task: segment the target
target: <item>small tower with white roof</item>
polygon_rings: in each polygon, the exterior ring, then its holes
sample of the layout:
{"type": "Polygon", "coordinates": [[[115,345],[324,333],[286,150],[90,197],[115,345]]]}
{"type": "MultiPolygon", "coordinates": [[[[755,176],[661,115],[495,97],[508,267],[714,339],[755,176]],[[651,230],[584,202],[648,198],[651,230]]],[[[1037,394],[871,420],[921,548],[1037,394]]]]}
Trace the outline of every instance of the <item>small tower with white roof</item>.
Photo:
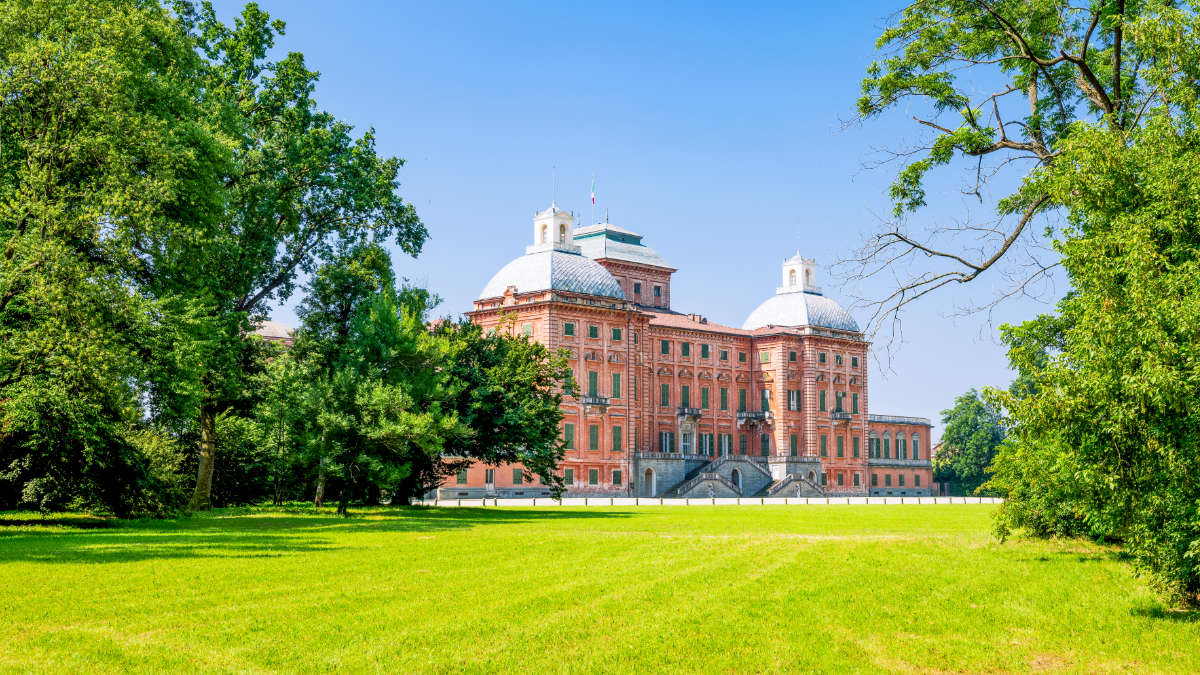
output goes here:
{"type": "Polygon", "coordinates": [[[573,239],[574,235],[575,219],[571,213],[558,208],[553,202],[549,208],[536,214],[533,219],[534,229],[533,244],[527,248],[527,252],[556,249],[571,252],[579,252],[579,247],[575,245],[573,239]]]}
{"type": "Polygon", "coordinates": [[[784,261],[782,265],[782,286],[777,289],[777,293],[800,292],[806,292],[816,294],[821,294],[821,289],[816,284],[816,263],[814,259],[802,257],[798,251],[794,256],[784,261]]]}

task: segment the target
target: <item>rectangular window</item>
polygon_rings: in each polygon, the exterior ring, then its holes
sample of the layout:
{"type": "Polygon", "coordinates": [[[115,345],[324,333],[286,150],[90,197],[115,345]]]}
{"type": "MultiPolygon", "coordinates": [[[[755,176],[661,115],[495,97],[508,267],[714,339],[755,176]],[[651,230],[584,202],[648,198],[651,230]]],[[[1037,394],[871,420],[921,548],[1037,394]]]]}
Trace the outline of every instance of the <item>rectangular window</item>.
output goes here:
{"type": "Polygon", "coordinates": [[[791,456],[798,456],[798,438],[796,434],[791,434],[789,440],[789,447],[791,456]]]}
{"type": "Polygon", "coordinates": [[[681,437],[681,454],[692,454],[692,434],[689,432],[684,432],[681,437]]]}
{"type": "Polygon", "coordinates": [[[792,362],[796,362],[797,360],[797,352],[795,351],[790,351],[789,354],[789,361],[792,362]]]}
{"type": "Polygon", "coordinates": [[[739,453],[745,456],[747,448],[747,438],[746,434],[739,434],[739,453]]]}
{"type": "Polygon", "coordinates": [[[852,368],[857,368],[858,366],[858,357],[855,356],[851,358],[851,364],[852,368]]]}
{"type": "Polygon", "coordinates": [[[638,334],[636,331],[632,332],[632,342],[635,346],[636,345],[638,344],[638,334]]]}
{"type": "Polygon", "coordinates": [[[885,481],[885,487],[891,487],[891,475],[887,473],[884,477],[885,481]]]}
{"type": "Polygon", "coordinates": [[[766,350],[760,350],[760,363],[770,363],[771,358],[770,352],[766,350]]]}
{"type": "Polygon", "coordinates": [[[687,385],[681,385],[681,398],[680,403],[681,407],[687,408],[690,407],[690,387],[687,385]]]}
{"type": "Polygon", "coordinates": [[[467,484],[468,480],[468,476],[467,469],[460,469],[457,473],[456,481],[458,485],[463,485],[467,484]]]}
{"type": "Polygon", "coordinates": [[[599,338],[599,326],[595,325],[588,325],[588,338],[599,338]]]}
{"type": "Polygon", "coordinates": [[[665,383],[660,385],[660,406],[664,407],[668,407],[670,404],[670,392],[668,384],[665,383]]]}
{"type": "Polygon", "coordinates": [[[617,342],[622,341],[622,328],[611,328],[612,341],[617,342]]]}
{"type": "Polygon", "coordinates": [[[859,411],[858,406],[858,393],[852,393],[852,413],[857,415],[859,411]]]}
{"type": "Polygon", "coordinates": [[[844,392],[835,392],[835,408],[836,412],[843,412],[842,400],[843,401],[844,392]]]}
{"type": "Polygon", "coordinates": [[[920,459],[919,454],[919,439],[915,435],[912,439],[911,449],[912,451],[911,457],[915,460],[920,459]]]}
{"type": "Polygon", "coordinates": [[[761,410],[765,412],[770,410],[770,390],[765,389],[761,391],[761,410]]]}
{"type": "Polygon", "coordinates": [[[589,477],[588,481],[590,485],[599,485],[599,469],[589,469],[589,477]]]}
{"type": "Polygon", "coordinates": [[[872,487],[877,487],[878,485],[878,475],[876,474],[872,474],[871,479],[871,483],[872,487]]]}
{"type": "Polygon", "coordinates": [[[569,468],[564,470],[564,481],[565,485],[569,486],[573,485],[574,481],[574,470],[569,468]]]}
{"type": "Polygon", "coordinates": [[[673,453],[675,450],[675,432],[660,432],[660,452],[673,453]]]}
{"type": "Polygon", "coordinates": [[[636,281],[633,285],[634,293],[636,295],[640,295],[641,293],[641,283],[636,281]]]}
{"type": "Polygon", "coordinates": [[[588,371],[588,396],[593,397],[598,397],[598,372],[594,371],[588,371]]]}
{"type": "Polygon", "coordinates": [[[890,438],[886,437],[883,440],[883,458],[890,458],[890,438]]]}
{"type": "Polygon", "coordinates": [[[614,426],[612,429],[612,452],[620,452],[623,450],[622,441],[622,427],[618,426],[614,426]]]}
{"type": "Polygon", "coordinates": [[[525,323],[522,327],[522,334],[527,337],[532,335],[533,328],[531,323],[525,323]]]}
{"type": "Polygon", "coordinates": [[[844,474],[843,474],[839,472],[837,475],[837,482],[838,486],[843,486],[844,484],[844,474]]]}
{"type": "Polygon", "coordinates": [[[838,354],[836,355],[835,356],[835,365],[840,366],[843,364],[843,359],[842,355],[838,354]]]}
{"type": "Polygon", "coordinates": [[[819,437],[820,456],[824,457],[828,457],[827,440],[827,436],[823,434],[819,437]]]}
{"type": "Polygon", "coordinates": [[[827,484],[828,480],[828,472],[825,472],[821,474],[821,486],[825,486],[827,484]]]}
{"type": "Polygon", "coordinates": [[[612,381],[612,398],[617,399],[621,398],[621,373],[612,373],[611,377],[612,381]]]}
{"type": "Polygon", "coordinates": [[[746,352],[743,352],[739,351],[738,354],[738,361],[743,363],[746,362],[746,352]]]}
{"type": "Polygon", "coordinates": [[[904,487],[905,485],[905,475],[903,474],[899,474],[897,478],[898,478],[898,486],[900,487],[904,487]]]}
{"type": "Polygon", "coordinates": [[[563,334],[566,336],[575,336],[575,324],[571,322],[564,322],[563,334]]]}
{"type": "Polygon", "coordinates": [[[701,387],[701,408],[707,410],[709,407],[709,387],[701,387]]]}
{"type": "Polygon", "coordinates": [[[612,470],[612,483],[614,486],[618,486],[622,485],[622,472],[619,470],[612,470]]]}
{"type": "Polygon", "coordinates": [[[826,362],[826,353],[822,352],[818,352],[818,363],[821,364],[825,364],[826,362]]]}
{"type": "Polygon", "coordinates": [[[898,459],[907,459],[907,454],[906,439],[900,436],[897,440],[898,459]]]}
{"type": "Polygon", "coordinates": [[[853,485],[856,487],[860,486],[860,481],[861,481],[859,473],[855,473],[853,476],[853,485]]]}
{"type": "Polygon", "coordinates": [[[599,450],[599,425],[589,425],[589,450],[595,451],[599,450]]]}
{"type": "Polygon", "coordinates": [[[836,455],[839,459],[844,457],[844,436],[836,436],[836,455]]]}
{"type": "Polygon", "coordinates": [[[512,469],[513,483],[514,486],[522,484],[523,480],[523,473],[521,469],[512,469]]]}
{"type": "Polygon", "coordinates": [[[494,469],[486,469],[485,472],[485,484],[489,486],[494,486],[495,480],[494,469]]]}
{"type": "Polygon", "coordinates": [[[825,412],[827,407],[826,400],[826,391],[822,389],[819,393],[819,412],[825,412]]]}
{"type": "Polygon", "coordinates": [[[722,387],[720,390],[720,410],[724,411],[728,411],[728,388],[722,387]]]}
{"type": "Polygon", "coordinates": [[[686,357],[690,357],[690,342],[685,341],[681,343],[681,356],[686,357]]]}
{"type": "Polygon", "coordinates": [[[662,293],[662,287],[658,285],[655,285],[653,289],[654,295],[655,298],[661,297],[662,293]]]}
{"type": "Polygon", "coordinates": [[[738,406],[738,411],[742,412],[746,411],[746,389],[739,389],[738,392],[739,399],[738,406]]]}
{"type": "Polygon", "coordinates": [[[566,423],[564,429],[564,437],[566,449],[574,449],[574,425],[570,423],[566,423]]]}
{"type": "Polygon", "coordinates": [[[670,355],[670,342],[667,340],[660,340],[660,353],[663,355],[670,355]]]}
{"type": "Polygon", "coordinates": [[[700,344],[700,356],[704,359],[708,359],[710,355],[710,348],[708,344],[700,344]]]}
{"type": "Polygon", "coordinates": [[[852,441],[852,448],[853,458],[860,458],[860,438],[857,436],[855,436],[852,441]]]}
{"type": "Polygon", "coordinates": [[[770,436],[767,434],[762,434],[760,438],[760,449],[761,455],[765,457],[769,456],[770,446],[770,436]]]}
{"type": "Polygon", "coordinates": [[[720,360],[723,361],[728,361],[729,355],[729,354],[728,350],[721,350],[720,353],[720,360]]]}

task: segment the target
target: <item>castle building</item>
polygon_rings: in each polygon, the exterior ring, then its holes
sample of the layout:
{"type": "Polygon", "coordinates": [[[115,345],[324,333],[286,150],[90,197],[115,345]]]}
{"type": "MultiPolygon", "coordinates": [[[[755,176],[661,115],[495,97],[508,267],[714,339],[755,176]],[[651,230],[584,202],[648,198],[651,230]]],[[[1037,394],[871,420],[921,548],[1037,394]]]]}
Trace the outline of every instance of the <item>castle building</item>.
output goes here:
{"type": "MultiPolygon", "coordinates": [[[[503,328],[567,351],[580,395],[563,401],[563,431],[568,450],[560,468],[570,496],[665,496],[669,497],[931,495],[930,422],[926,418],[870,414],[867,362],[869,343],[851,315],[819,289],[815,262],[798,254],[782,262],[780,287],[749,314],[741,328],[713,324],[699,314],[678,312],[671,305],[672,267],[636,233],[606,222],[576,229],[573,215],[552,205],[533,218],[533,243],[486,282],[468,317],[485,328],[503,328]]],[[[443,482],[440,497],[538,496],[550,493],[546,485],[525,482],[520,467],[476,464],[443,482]]]]}

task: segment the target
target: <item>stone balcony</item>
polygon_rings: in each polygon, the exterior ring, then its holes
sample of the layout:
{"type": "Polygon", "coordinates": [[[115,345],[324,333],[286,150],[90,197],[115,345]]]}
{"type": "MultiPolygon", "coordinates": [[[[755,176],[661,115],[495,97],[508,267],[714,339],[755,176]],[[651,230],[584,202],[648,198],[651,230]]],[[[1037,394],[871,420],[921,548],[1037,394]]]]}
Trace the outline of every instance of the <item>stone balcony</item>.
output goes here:
{"type": "Polygon", "coordinates": [[[852,414],[848,412],[842,411],[833,411],[830,416],[832,421],[845,421],[847,422],[852,419],[852,414]]]}
{"type": "Polygon", "coordinates": [[[927,459],[873,458],[868,458],[868,466],[893,467],[926,468],[931,467],[931,461],[927,459]]]}
{"type": "Polygon", "coordinates": [[[597,413],[602,414],[606,412],[610,404],[610,398],[601,396],[585,396],[580,399],[586,413],[597,413]]]}
{"type": "Polygon", "coordinates": [[[683,406],[677,407],[677,416],[683,418],[689,419],[693,421],[698,420],[702,414],[701,410],[698,408],[683,406]]]}

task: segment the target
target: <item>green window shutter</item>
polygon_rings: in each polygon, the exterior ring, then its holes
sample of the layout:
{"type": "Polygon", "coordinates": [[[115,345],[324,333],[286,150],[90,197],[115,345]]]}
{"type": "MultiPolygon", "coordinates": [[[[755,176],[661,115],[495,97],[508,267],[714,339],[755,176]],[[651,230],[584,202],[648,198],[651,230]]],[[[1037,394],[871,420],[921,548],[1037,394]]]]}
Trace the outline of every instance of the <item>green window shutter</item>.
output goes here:
{"type": "Polygon", "coordinates": [[[851,362],[852,369],[853,368],[857,368],[858,366],[858,358],[856,357],[852,357],[851,362]]]}
{"type": "Polygon", "coordinates": [[[599,334],[599,327],[595,325],[588,325],[588,338],[598,338],[599,334]]]}
{"type": "Polygon", "coordinates": [[[621,373],[612,373],[612,398],[616,399],[621,397],[621,373]]]}
{"type": "Polygon", "coordinates": [[[900,487],[904,487],[905,485],[905,478],[904,474],[899,474],[898,477],[898,486],[900,487]]]}
{"type": "Polygon", "coordinates": [[[721,350],[720,353],[720,360],[725,361],[729,360],[728,359],[728,350],[721,350]]]}
{"type": "Polygon", "coordinates": [[[746,389],[739,389],[738,395],[739,393],[738,411],[743,413],[746,409],[746,389]]]}
{"type": "Polygon", "coordinates": [[[588,395],[592,397],[598,396],[598,372],[594,371],[588,371],[588,395]]]}
{"type": "Polygon", "coordinates": [[[747,438],[745,434],[741,434],[739,437],[739,450],[740,454],[745,455],[747,447],[747,438]]]}
{"type": "Polygon", "coordinates": [[[457,473],[457,484],[462,485],[467,484],[468,480],[467,469],[460,469],[457,473]]]}
{"type": "Polygon", "coordinates": [[[612,483],[614,486],[618,486],[622,485],[622,472],[619,470],[613,470],[612,475],[612,483]]]}
{"type": "Polygon", "coordinates": [[[852,450],[854,458],[860,458],[860,438],[857,436],[855,436],[852,441],[852,450]]]}
{"type": "Polygon", "coordinates": [[[589,469],[589,481],[588,481],[590,485],[599,485],[599,469],[589,469]]]}
{"type": "Polygon", "coordinates": [[[666,355],[670,354],[670,345],[669,341],[665,340],[661,340],[660,344],[661,354],[666,355]]]}
{"type": "Polygon", "coordinates": [[[856,473],[855,473],[853,477],[853,485],[856,487],[860,486],[861,479],[860,478],[860,474],[856,473]]]}
{"type": "Polygon", "coordinates": [[[566,322],[564,325],[564,329],[563,333],[567,336],[574,336],[575,334],[574,327],[574,323],[566,322]]]}
{"type": "Polygon", "coordinates": [[[709,387],[702,387],[701,392],[701,409],[709,409],[709,387]]]}
{"type": "Polygon", "coordinates": [[[668,384],[664,383],[665,384],[661,384],[660,393],[660,404],[663,408],[669,406],[670,402],[670,393],[668,384]]]}
{"type": "Polygon", "coordinates": [[[702,344],[700,348],[701,350],[701,358],[705,358],[705,359],[709,358],[710,348],[708,344],[702,344]]]}
{"type": "Polygon", "coordinates": [[[789,437],[790,456],[798,456],[798,440],[797,435],[793,434],[789,437]]]}
{"type": "Polygon", "coordinates": [[[769,456],[770,446],[770,436],[767,434],[762,434],[760,440],[760,449],[762,456],[769,456]]]}
{"type": "Polygon", "coordinates": [[[914,487],[920,487],[920,475],[918,474],[914,474],[914,487]]]}
{"type": "Polygon", "coordinates": [[[837,457],[840,458],[844,457],[844,437],[840,435],[836,437],[836,441],[837,457]]]}
{"type": "Polygon", "coordinates": [[[746,353],[744,352],[739,352],[738,354],[738,358],[739,362],[746,362],[746,353]]]}
{"type": "Polygon", "coordinates": [[[818,363],[822,364],[826,363],[826,353],[822,352],[821,351],[818,355],[818,363]]]}
{"type": "Polygon", "coordinates": [[[669,432],[669,443],[671,450],[671,452],[675,452],[676,448],[676,432],[669,432]]]}
{"type": "Polygon", "coordinates": [[[612,328],[611,334],[612,336],[612,341],[618,342],[622,340],[622,328],[612,328]]]}
{"type": "Polygon", "coordinates": [[[912,451],[911,455],[914,460],[920,459],[919,454],[919,440],[915,436],[912,440],[912,445],[911,449],[912,451]]]}
{"type": "Polygon", "coordinates": [[[683,407],[690,407],[690,387],[687,385],[681,385],[681,400],[680,405],[683,407]]]}
{"type": "Polygon", "coordinates": [[[589,425],[589,450],[599,450],[599,425],[589,425]]]}
{"type": "Polygon", "coordinates": [[[858,407],[858,394],[853,392],[852,397],[852,413],[856,414],[859,412],[858,407]]]}
{"type": "Polygon", "coordinates": [[[797,361],[797,352],[793,351],[789,351],[789,362],[793,362],[797,361]]]}
{"type": "Polygon", "coordinates": [[[844,484],[844,474],[840,473],[838,473],[837,478],[837,482],[839,486],[843,486],[844,484]]]}
{"type": "Polygon", "coordinates": [[[728,410],[728,388],[722,387],[720,390],[720,409],[724,411],[728,410]]]}
{"type": "Polygon", "coordinates": [[[512,469],[513,481],[513,485],[521,485],[523,481],[523,473],[521,469],[512,469]]]}
{"type": "Polygon", "coordinates": [[[827,435],[820,435],[820,454],[823,458],[828,456],[827,441],[827,435]]]}
{"type": "Polygon", "coordinates": [[[619,452],[623,450],[622,443],[622,427],[618,426],[614,426],[612,429],[612,452],[619,452]]]}
{"type": "Polygon", "coordinates": [[[574,425],[570,423],[566,423],[564,429],[564,437],[566,444],[566,449],[574,449],[574,425]]]}
{"type": "Polygon", "coordinates": [[[567,487],[571,486],[574,482],[574,470],[569,468],[564,470],[564,482],[567,487]]]}
{"type": "Polygon", "coordinates": [[[685,341],[681,343],[681,356],[687,357],[690,356],[690,343],[685,341]]]}
{"type": "Polygon", "coordinates": [[[764,413],[770,409],[770,403],[769,390],[763,389],[761,392],[761,409],[764,413]]]}
{"type": "Polygon", "coordinates": [[[819,393],[819,411],[823,412],[826,411],[826,391],[822,389],[819,393]]]}
{"type": "Polygon", "coordinates": [[[889,474],[885,474],[884,479],[885,477],[885,487],[891,487],[891,475],[889,474]]]}

